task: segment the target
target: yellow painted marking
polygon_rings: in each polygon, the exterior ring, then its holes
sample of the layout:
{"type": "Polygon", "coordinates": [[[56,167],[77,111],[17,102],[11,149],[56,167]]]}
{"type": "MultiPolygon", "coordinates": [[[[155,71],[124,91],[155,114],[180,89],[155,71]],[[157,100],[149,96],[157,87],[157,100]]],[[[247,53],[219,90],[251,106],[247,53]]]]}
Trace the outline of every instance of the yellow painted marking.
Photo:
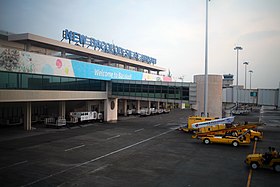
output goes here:
{"type": "MultiPolygon", "coordinates": [[[[250,187],[252,174],[252,170],[251,168],[248,176],[247,184],[246,187],[250,187]]],[[[255,154],[257,141],[254,142],[253,154],[255,154]]]]}

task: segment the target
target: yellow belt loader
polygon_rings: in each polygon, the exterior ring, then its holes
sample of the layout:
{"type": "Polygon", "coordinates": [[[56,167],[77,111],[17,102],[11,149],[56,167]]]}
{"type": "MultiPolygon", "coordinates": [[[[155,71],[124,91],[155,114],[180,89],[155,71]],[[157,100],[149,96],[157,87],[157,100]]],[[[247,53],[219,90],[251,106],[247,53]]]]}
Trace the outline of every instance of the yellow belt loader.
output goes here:
{"type": "MultiPolygon", "coordinates": [[[[196,138],[212,135],[223,135],[234,136],[238,136],[242,134],[247,131],[249,131],[250,137],[250,139],[256,140],[260,140],[263,138],[263,134],[262,132],[251,130],[254,129],[260,124],[254,123],[256,124],[249,124],[233,126],[229,128],[220,129],[212,130],[208,129],[208,131],[206,131],[202,129],[199,128],[196,133],[196,134],[191,137],[196,138]]],[[[207,128],[209,127],[204,127],[207,128]]]]}

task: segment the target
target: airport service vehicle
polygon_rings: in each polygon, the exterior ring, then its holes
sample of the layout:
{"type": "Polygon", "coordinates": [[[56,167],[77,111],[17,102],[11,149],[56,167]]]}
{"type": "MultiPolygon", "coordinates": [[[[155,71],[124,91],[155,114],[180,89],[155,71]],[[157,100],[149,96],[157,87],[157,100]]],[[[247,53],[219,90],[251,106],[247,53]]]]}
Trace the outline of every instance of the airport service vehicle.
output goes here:
{"type": "Polygon", "coordinates": [[[76,118],[79,119],[77,120],[81,122],[83,121],[96,120],[98,117],[98,113],[95,111],[88,111],[86,112],[70,112],[70,117],[72,118],[76,118]]]}
{"type": "Polygon", "coordinates": [[[197,131],[200,129],[205,131],[205,132],[217,130],[224,129],[226,128],[225,124],[230,124],[234,121],[234,117],[233,116],[225,118],[220,118],[222,119],[211,117],[204,117],[192,116],[188,118],[188,122],[187,124],[182,126],[179,130],[182,130],[186,132],[190,132],[197,131]]]}
{"type": "Polygon", "coordinates": [[[170,112],[170,109],[165,108],[164,110],[163,108],[163,113],[166,114],[170,112]]]}
{"type": "MultiPolygon", "coordinates": [[[[252,140],[259,141],[257,140],[262,140],[263,138],[263,132],[253,130],[249,129],[250,131],[250,139],[252,140]]],[[[237,131],[237,134],[240,135],[248,130],[246,127],[244,129],[240,130],[237,131]]]]}
{"type": "Polygon", "coordinates": [[[244,133],[249,130],[250,134],[250,139],[259,140],[263,138],[263,134],[262,132],[251,130],[262,124],[256,123],[246,123],[243,125],[232,125],[231,127],[227,128],[219,129],[215,128],[215,125],[213,128],[209,128],[212,126],[201,127],[203,128],[198,128],[195,134],[195,135],[191,136],[194,138],[206,136],[211,135],[220,135],[237,136],[241,135],[244,133]]]}
{"type": "Polygon", "coordinates": [[[159,110],[158,108],[158,114],[160,114],[164,113],[164,110],[160,108],[159,110]]]}
{"type": "Polygon", "coordinates": [[[280,157],[279,153],[274,157],[269,153],[261,154],[257,153],[259,154],[251,154],[247,155],[245,162],[248,165],[253,169],[255,170],[259,168],[274,168],[272,169],[276,172],[280,172],[280,157]]]}
{"type": "Polygon", "coordinates": [[[183,127],[181,127],[178,129],[186,132],[191,132],[195,130],[197,130],[192,127],[192,125],[195,123],[209,121],[216,119],[218,118],[210,117],[206,117],[194,116],[190,116],[187,121],[187,124],[182,126],[183,127]]]}
{"type": "Polygon", "coordinates": [[[249,145],[250,143],[250,136],[248,132],[245,133],[237,137],[232,136],[220,135],[210,135],[202,137],[198,137],[203,141],[203,143],[207,145],[211,143],[229,144],[234,145],[232,146],[236,147],[240,145],[249,145]]]}
{"type": "Polygon", "coordinates": [[[169,113],[171,111],[168,109],[164,109],[148,108],[144,108],[140,109],[140,113],[139,111],[140,116],[147,116],[159,114],[165,113],[169,113]]]}
{"type": "Polygon", "coordinates": [[[132,109],[128,109],[127,111],[127,115],[132,115],[133,114],[133,110],[132,109]]]}
{"type": "Polygon", "coordinates": [[[158,113],[158,110],[155,108],[150,108],[151,114],[154,115],[158,113]]]}
{"type": "Polygon", "coordinates": [[[64,118],[60,116],[60,117],[57,118],[57,120],[54,118],[53,117],[47,118],[44,119],[44,122],[46,126],[53,126],[58,128],[64,126],[66,126],[66,119],[64,119],[64,118]]]}
{"type": "Polygon", "coordinates": [[[150,110],[147,108],[144,108],[140,109],[140,116],[150,116],[151,114],[151,110],[150,110]]]}

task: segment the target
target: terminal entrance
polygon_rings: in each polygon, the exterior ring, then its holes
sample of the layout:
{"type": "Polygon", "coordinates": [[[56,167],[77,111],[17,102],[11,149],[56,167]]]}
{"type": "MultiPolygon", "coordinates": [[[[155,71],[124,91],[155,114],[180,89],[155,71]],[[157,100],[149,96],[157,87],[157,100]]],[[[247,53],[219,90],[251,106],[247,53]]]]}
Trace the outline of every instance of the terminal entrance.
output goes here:
{"type": "Polygon", "coordinates": [[[16,126],[21,127],[25,129],[24,123],[27,119],[32,125],[32,127],[45,127],[46,119],[54,119],[48,122],[55,122],[57,119],[62,118],[66,120],[66,121],[70,121],[70,112],[84,112],[95,111],[104,115],[104,100],[93,100],[91,101],[52,101],[28,102],[6,103],[1,103],[0,110],[0,127],[12,127],[16,126]],[[31,114],[29,116],[27,112],[31,114]]]}

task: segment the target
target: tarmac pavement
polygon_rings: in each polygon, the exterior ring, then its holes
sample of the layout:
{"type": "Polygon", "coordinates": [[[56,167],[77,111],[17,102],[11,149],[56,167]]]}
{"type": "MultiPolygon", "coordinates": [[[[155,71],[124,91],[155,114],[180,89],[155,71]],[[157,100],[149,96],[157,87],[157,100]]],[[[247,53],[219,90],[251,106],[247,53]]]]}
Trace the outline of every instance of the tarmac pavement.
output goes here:
{"type": "MultiPolygon", "coordinates": [[[[204,145],[200,140],[192,139],[190,134],[175,130],[179,126],[186,123],[187,117],[193,113],[189,110],[174,109],[168,114],[164,114],[147,117],[130,117],[113,124],[105,123],[90,123],[76,127],[57,129],[47,129],[39,127],[29,133],[15,128],[1,128],[0,149],[1,154],[0,161],[0,186],[173,186],[180,186],[184,187],[191,186],[235,186],[278,186],[280,174],[268,169],[261,169],[252,172],[249,178],[250,170],[244,163],[247,154],[253,153],[254,142],[247,146],[234,147],[230,145],[220,145],[216,144],[204,145]]],[[[265,152],[270,145],[280,149],[280,128],[274,125],[270,125],[271,119],[275,120],[273,124],[280,124],[280,118],[279,111],[265,109],[263,119],[266,125],[262,127],[264,134],[264,140],[256,143],[256,152],[265,152]]],[[[257,112],[246,116],[238,116],[236,120],[258,121],[259,113],[257,112]]]]}

